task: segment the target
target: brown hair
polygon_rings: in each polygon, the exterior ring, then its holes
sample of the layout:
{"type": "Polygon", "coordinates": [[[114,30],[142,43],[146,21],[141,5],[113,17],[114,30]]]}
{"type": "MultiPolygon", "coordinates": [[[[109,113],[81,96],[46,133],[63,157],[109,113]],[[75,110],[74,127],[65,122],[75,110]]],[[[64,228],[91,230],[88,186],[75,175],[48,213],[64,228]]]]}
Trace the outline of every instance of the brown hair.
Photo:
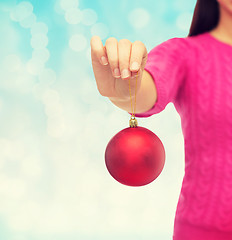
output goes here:
{"type": "Polygon", "coordinates": [[[207,32],[211,30],[216,27],[219,21],[219,5],[217,1],[218,0],[197,0],[190,29],[188,36],[192,36],[207,32]]]}

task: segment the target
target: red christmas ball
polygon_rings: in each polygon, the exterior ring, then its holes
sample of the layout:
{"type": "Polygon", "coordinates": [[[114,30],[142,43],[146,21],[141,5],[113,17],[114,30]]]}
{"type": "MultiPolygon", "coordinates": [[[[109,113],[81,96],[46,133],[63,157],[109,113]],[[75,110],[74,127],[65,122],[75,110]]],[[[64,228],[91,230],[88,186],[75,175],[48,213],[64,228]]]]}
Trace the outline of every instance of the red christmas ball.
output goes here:
{"type": "Polygon", "coordinates": [[[129,127],[124,129],[115,135],[109,142],[106,148],[105,155],[105,160],[106,166],[111,176],[119,182],[125,185],[132,186],[142,186],[150,183],[157,178],[160,174],[164,166],[165,162],[165,150],[163,145],[160,139],[151,131],[146,128],[137,126],[138,127],[129,127]]]}

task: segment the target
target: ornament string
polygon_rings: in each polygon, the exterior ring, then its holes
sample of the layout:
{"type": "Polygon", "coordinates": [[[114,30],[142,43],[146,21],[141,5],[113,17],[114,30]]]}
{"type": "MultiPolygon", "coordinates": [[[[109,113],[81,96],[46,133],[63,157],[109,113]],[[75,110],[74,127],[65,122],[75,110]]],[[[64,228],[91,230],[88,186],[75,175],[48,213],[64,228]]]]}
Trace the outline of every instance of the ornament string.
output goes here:
{"type": "Polygon", "coordinates": [[[133,106],[131,92],[130,77],[129,80],[129,89],[131,102],[132,116],[134,118],[135,118],[136,104],[136,96],[137,84],[137,80],[138,74],[136,74],[136,81],[135,94],[134,109],[133,111],[133,106]]]}
{"type": "Polygon", "coordinates": [[[136,117],[135,119],[136,105],[136,96],[137,86],[137,82],[138,74],[136,74],[136,81],[135,94],[134,109],[133,111],[133,106],[131,93],[131,89],[130,78],[129,79],[129,88],[130,94],[131,104],[132,114],[130,119],[129,122],[130,127],[134,127],[133,128],[138,126],[138,123],[136,117]]]}

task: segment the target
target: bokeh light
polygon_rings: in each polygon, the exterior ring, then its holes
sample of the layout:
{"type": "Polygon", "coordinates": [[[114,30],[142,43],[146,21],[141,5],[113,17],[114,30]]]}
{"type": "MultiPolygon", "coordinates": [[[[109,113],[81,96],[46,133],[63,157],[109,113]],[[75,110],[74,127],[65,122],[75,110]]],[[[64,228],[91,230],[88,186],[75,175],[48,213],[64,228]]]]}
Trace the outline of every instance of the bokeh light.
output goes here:
{"type": "Polygon", "coordinates": [[[86,48],[87,44],[87,40],[83,35],[79,34],[76,34],[74,35],[70,38],[69,45],[72,50],[77,51],[77,52],[82,51],[86,48]]]}
{"type": "Polygon", "coordinates": [[[31,42],[31,44],[32,48],[37,49],[45,48],[46,47],[48,43],[48,39],[46,35],[39,33],[38,34],[32,35],[31,42]]]}
{"type": "Polygon", "coordinates": [[[34,59],[40,62],[44,62],[43,63],[47,62],[50,56],[50,54],[47,48],[44,48],[40,49],[34,49],[32,53],[32,59],[34,59]]]}
{"type": "Polygon", "coordinates": [[[31,14],[19,22],[22,27],[27,28],[31,28],[34,23],[36,22],[36,18],[35,14],[31,13],[31,14]]]}
{"type": "Polygon", "coordinates": [[[94,24],[91,28],[91,34],[94,35],[98,35],[101,39],[105,39],[108,35],[109,34],[109,30],[107,26],[103,23],[98,23],[94,24]]]}
{"type": "Polygon", "coordinates": [[[28,61],[26,67],[28,72],[33,75],[37,75],[41,72],[44,67],[44,66],[43,62],[35,59],[32,59],[28,61]]]}
{"type": "Polygon", "coordinates": [[[61,8],[65,10],[66,11],[69,9],[78,7],[79,1],[77,0],[60,0],[60,4],[61,8]]]}
{"type": "Polygon", "coordinates": [[[84,9],[82,12],[82,23],[85,25],[90,26],[96,23],[97,19],[98,19],[97,14],[93,9],[84,9]]]}
{"type": "Polygon", "coordinates": [[[22,1],[24,2],[21,2],[13,8],[10,14],[10,16],[13,21],[17,21],[19,22],[31,15],[33,11],[33,6],[30,2],[26,1],[22,1]]]}
{"type": "Polygon", "coordinates": [[[132,10],[129,14],[128,18],[130,23],[134,28],[139,28],[137,29],[145,27],[148,23],[150,19],[150,16],[147,10],[141,8],[137,8],[137,9],[132,10]]]}
{"type": "Polygon", "coordinates": [[[73,8],[69,9],[65,12],[65,17],[66,21],[70,24],[77,24],[81,22],[82,17],[82,13],[79,9],[73,8]]]}

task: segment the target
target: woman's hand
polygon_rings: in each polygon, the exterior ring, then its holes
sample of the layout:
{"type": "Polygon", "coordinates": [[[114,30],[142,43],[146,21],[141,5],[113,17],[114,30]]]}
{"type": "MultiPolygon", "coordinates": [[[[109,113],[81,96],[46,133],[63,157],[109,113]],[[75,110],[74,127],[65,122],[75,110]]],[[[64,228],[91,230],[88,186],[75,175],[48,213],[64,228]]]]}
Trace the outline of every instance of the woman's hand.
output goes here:
{"type": "Polygon", "coordinates": [[[104,47],[99,36],[93,36],[91,39],[91,52],[92,64],[98,90],[101,95],[113,99],[128,100],[130,96],[128,81],[130,77],[131,90],[133,94],[136,86],[136,75],[138,75],[137,80],[137,86],[136,91],[138,91],[141,85],[142,74],[146,63],[147,57],[147,50],[144,44],[140,41],[136,41],[133,43],[126,39],[118,40],[112,37],[108,38],[105,43],[104,47]]]}

